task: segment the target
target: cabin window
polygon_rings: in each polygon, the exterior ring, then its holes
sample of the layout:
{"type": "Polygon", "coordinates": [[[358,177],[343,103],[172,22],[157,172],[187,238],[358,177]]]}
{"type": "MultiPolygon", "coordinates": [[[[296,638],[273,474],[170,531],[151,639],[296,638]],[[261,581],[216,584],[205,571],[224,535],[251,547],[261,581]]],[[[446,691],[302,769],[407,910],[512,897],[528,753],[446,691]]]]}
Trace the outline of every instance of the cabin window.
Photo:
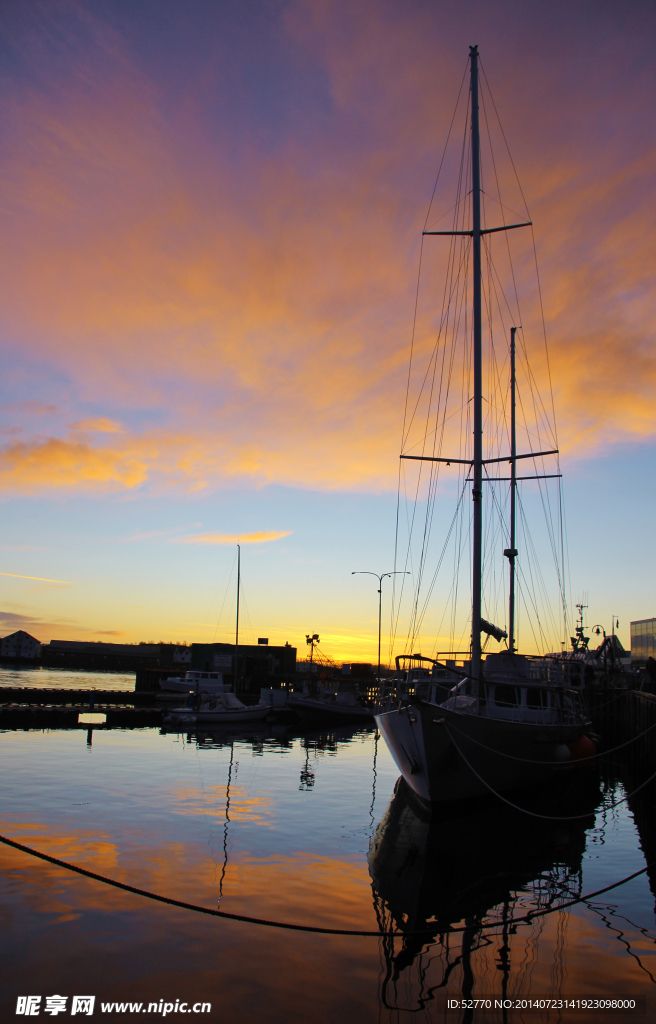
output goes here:
{"type": "Polygon", "coordinates": [[[526,704],[528,708],[535,709],[548,708],[548,694],[546,690],[532,687],[526,689],[526,704]]]}
{"type": "Polygon", "coordinates": [[[496,685],[494,701],[498,707],[515,707],[519,705],[518,696],[516,687],[508,685],[496,685]]]}

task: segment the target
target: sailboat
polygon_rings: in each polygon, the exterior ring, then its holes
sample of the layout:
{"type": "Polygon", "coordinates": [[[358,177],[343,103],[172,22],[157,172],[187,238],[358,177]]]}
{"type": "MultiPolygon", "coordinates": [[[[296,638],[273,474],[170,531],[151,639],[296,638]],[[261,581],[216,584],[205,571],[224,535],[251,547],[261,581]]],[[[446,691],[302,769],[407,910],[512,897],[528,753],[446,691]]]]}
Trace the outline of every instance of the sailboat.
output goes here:
{"type": "Polygon", "coordinates": [[[530,226],[531,222],[482,227],[479,110],[479,47],[470,46],[470,84],[471,225],[468,230],[424,231],[425,235],[459,235],[471,238],[472,302],[471,372],[473,377],[473,451],[470,459],[403,454],[401,458],[467,466],[473,506],[471,533],[472,596],[471,617],[471,657],[465,677],[456,684],[445,702],[443,689],[434,683],[422,697],[418,692],[387,707],[379,707],[375,722],[408,786],[424,803],[437,803],[506,790],[550,774],[572,758],[572,745],[590,728],[582,696],[582,667],[565,658],[520,655],[515,640],[517,460],[557,454],[558,449],[517,453],[515,409],[516,398],[515,327],[510,331],[510,452],[494,458],[484,458],[482,329],[483,323],[481,253],[483,236],[530,226]],[[510,463],[510,546],[503,551],[509,562],[508,632],[489,622],[482,616],[483,468],[493,464],[510,463]],[[507,650],[483,656],[482,633],[508,642],[507,650]]]}
{"type": "MultiPolygon", "coordinates": [[[[257,705],[246,706],[233,693],[226,691],[221,682],[221,688],[213,692],[206,692],[200,677],[211,673],[193,673],[199,678],[195,680],[195,692],[190,695],[189,706],[172,710],[163,720],[165,724],[176,725],[227,724],[225,723],[258,721],[263,719],[271,712],[271,704],[260,701],[257,705]]],[[[241,584],[240,561],[240,545],[237,545],[237,585],[234,672],[234,688],[237,689],[238,679],[240,590],[241,584]]]]}

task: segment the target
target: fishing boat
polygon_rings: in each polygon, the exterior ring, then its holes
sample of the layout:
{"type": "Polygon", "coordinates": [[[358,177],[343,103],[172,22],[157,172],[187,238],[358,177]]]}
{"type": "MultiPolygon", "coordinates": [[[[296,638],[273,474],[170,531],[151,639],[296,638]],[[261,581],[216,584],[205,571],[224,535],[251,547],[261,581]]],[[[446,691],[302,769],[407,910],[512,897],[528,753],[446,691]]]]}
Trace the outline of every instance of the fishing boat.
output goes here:
{"type": "Polygon", "coordinates": [[[489,319],[492,272],[482,281],[482,244],[489,259],[490,236],[532,226],[530,220],[506,224],[504,212],[502,225],[485,226],[481,214],[481,142],[479,120],[479,48],[472,46],[469,55],[469,147],[460,181],[466,180],[455,208],[454,230],[424,231],[424,235],[459,236],[460,256],[451,264],[471,282],[459,292],[469,308],[462,318],[466,349],[462,357],[464,370],[472,386],[462,404],[472,419],[467,425],[466,458],[462,447],[458,458],[440,454],[401,454],[401,458],[432,464],[456,465],[463,474],[463,490],[471,492],[471,654],[467,668],[444,701],[444,689],[435,684],[378,707],[376,722],[407,785],[424,803],[438,803],[507,790],[547,776],[580,753],[592,754],[584,736],[590,725],[582,698],[583,666],[565,657],[522,655],[516,645],[517,494],[518,480],[547,478],[561,474],[541,473],[536,463],[533,477],[517,474],[517,461],[558,455],[558,447],[518,453],[516,419],[516,322],[509,331],[509,425],[491,438],[483,433],[492,404],[488,394],[484,413],[482,341],[483,329],[482,285],[487,285],[486,325],[489,319]],[[502,480],[509,480],[509,521],[496,536],[510,540],[503,553],[509,564],[508,629],[500,628],[483,617],[483,487],[493,483],[497,494],[502,480]],[[482,633],[498,642],[507,641],[507,649],[484,656],[482,633]],[[488,470],[510,465],[510,477],[490,477],[488,470]]]}

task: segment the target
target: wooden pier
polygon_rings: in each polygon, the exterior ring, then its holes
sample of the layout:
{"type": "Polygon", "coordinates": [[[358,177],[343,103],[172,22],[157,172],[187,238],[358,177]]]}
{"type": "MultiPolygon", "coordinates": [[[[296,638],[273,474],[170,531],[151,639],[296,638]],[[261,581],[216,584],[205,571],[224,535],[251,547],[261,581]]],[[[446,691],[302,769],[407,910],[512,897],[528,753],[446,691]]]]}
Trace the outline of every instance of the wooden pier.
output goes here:
{"type": "Polygon", "coordinates": [[[87,723],[79,723],[79,716],[90,713],[106,715],[105,727],[124,728],[141,728],[162,725],[162,707],[156,700],[158,693],[121,690],[74,690],[34,688],[0,688],[0,729],[51,728],[87,728],[87,723]]]}

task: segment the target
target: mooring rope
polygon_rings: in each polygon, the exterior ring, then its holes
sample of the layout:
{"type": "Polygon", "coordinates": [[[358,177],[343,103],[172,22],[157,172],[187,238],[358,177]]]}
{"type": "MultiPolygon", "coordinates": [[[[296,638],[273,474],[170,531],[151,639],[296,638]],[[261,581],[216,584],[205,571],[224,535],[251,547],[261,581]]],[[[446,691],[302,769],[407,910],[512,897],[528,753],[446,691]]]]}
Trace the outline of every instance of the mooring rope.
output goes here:
{"type": "Polygon", "coordinates": [[[464,738],[488,751],[500,756],[525,763],[540,765],[549,765],[553,767],[569,767],[574,763],[586,763],[591,762],[600,757],[605,757],[622,749],[637,740],[643,737],[656,728],[656,723],[653,724],[644,731],[626,742],[608,750],[581,758],[577,759],[575,762],[569,761],[560,762],[556,761],[541,761],[519,757],[490,747],[478,740],[466,734],[451,722],[449,727],[460,733],[464,738]]]}
{"type": "MultiPolygon", "coordinates": [[[[467,927],[443,927],[436,924],[418,930],[389,932],[341,929],[309,925],[304,925],[259,918],[217,910],[168,897],[138,888],[43,853],[1,835],[0,843],[54,865],[127,892],[165,904],[207,915],[256,925],[306,933],[359,937],[394,937],[404,938],[412,936],[433,935],[438,927],[445,933],[454,934],[472,930],[467,927]]],[[[531,912],[507,923],[512,925],[531,923],[537,917],[541,917],[587,901],[614,889],[647,872],[656,864],[648,864],[643,868],[616,882],[588,894],[565,902],[557,906],[531,912]]],[[[502,927],[502,922],[487,922],[478,929],[502,927]]]]}
{"type": "MultiPolygon", "coordinates": [[[[594,812],[589,812],[585,814],[569,816],[557,815],[546,815],[533,812],[514,803],[507,799],[490,786],[474,768],[459,748],[446,722],[442,721],[444,726],[454,746],[469,769],[488,791],[512,808],[534,818],[553,821],[573,821],[588,818],[594,812]]],[[[648,778],[629,794],[603,808],[604,811],[613,809],[631,798],[656,777],[656,771],[648,778]]],[[[553,766],[556,762],[547,762],[553,766]]]]}

